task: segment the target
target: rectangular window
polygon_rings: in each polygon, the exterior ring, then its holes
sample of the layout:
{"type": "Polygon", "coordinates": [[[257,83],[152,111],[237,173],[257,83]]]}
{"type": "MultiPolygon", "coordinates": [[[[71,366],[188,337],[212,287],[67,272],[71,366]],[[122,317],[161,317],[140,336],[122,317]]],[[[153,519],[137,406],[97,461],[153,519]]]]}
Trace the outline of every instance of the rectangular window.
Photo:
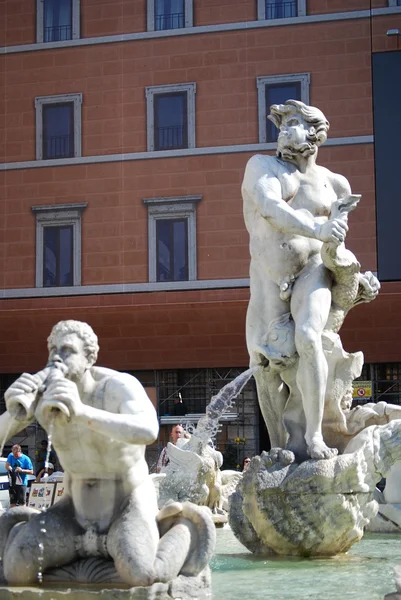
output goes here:
{"type": "Polygon", "coordinates": [[[269,20],[274,19],[288,18],[297,16],[297,0],[265,0],[265,19],[269,20]]]}
{"type": "Polygon", "coordinates": [[[79,39],[80,35],[80,0],[36,0],[36,16],[37,42],[41,43],[62,42],[74,39],[79,39]]]}
{"type": "Polygon", "coordinates": [[[148,238],[149,260],[149,282],[167,282],[190,281],[196,280],[196,204],[201,200],[202,196],[193,196],[151,198],[143,199],[143,203],[148,207],[148,238]]]}
{"type": "MultiPolygon", "coordinates": [[[[301,85],[299,81],[297,82],[292,82],[273,85],[265,85],[265,95],[266,111],[268,111],[273,104],[284,104],[288,99],[301,100],[301,85]]],[[[273,142],[277,141],[279,131],[273,123],[266,118],[266,142],[273,142]]]]}
{"type": "Polygon", "coordinates": [[[43,287],[65,286],[69,286],[73,285],[73,225],[62,227],[44,227],[43,234],[43,287]]]}
{"type": "Polygon", "coordinates": [[[43,107],[43,159],[59,158],[74,157],[74,107],[73,103],[66,103],[64,104],[48,104],[43,107]]]}
{"type": "Polygon", "coordinates": [[[188,280],[188,223],[187,219],[157,219],[156,224],[157,267],[157,281],[184,281],[188,280]]]}
{"type": "Polygon", "coordinates": [[[147,0],[147,27],[148,31],[158,31],[179,29],[193,26],[193,0],[147,0]]]}
{"type": "Polygon", "coordinates": [[[161,151],[195,147],[195,103],[196,83],[187,83],[185,84],[175,84],[159,86],[151,86],[146,88],[147,110],[147,151],[161,151]]]}
{"type": "Polygon", "coordinates": [[[72,0],[44,0],[43,13],[44,23],[43,32],[44,42],[50,42],[68,40],[72,39],[72,0]]]}
{"type": "Polygon", "coordinates": [[[183,28],[185,25],[185,0],[155,0],[154,30],[166,30],[183,28]]]}
{"type": "Polygon", "coordinates": [[[257,0],[257,19],[262,20],[288,19],[304,16],[306,15],[306,0],[257,0]]]}
{"type": "Polygon", "coordinates": [[[274,104],[284,104],[288,99],[299,100],[309,105],[309,91],[310,77],[308,73],[299,73],[297,74],[292,74],[265,76],[257,77],[256,82],[258,93],[259,136],[259,143],[273,143],[277,141],[278,131],[276,127],[267,118],[270,112],[270,106],[274,104]]]}
{"type": "Polygon", "coordinates": [[[31,208],[36,217],[36,287],[42,287],[81,286],[81,216],[88,203],[76,203],[74,204],[67,204],[36,206],[31,208]]]}
{"type": "Polygon", "coordinates": [[[177,148],[188,148],[187,107],[187,94],[185,93],[161,94],[156,94],[154,101],[154,121],[155,125],[154,130],[155,137],[154,142],[154,150],[165,150],[177,148]]]}
{"type": "Polygon", "coordinates": [[[36,156],[37,160],[60,159],[81,156],[81,116],[82,94],[71,94],[52,96],[35,97],[36,121],[36,156]]]}

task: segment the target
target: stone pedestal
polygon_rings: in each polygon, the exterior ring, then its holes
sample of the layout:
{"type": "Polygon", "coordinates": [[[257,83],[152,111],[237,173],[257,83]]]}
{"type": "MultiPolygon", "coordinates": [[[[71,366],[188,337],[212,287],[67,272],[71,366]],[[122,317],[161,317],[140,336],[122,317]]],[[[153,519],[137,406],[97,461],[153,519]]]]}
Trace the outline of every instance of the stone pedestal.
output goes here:
{"type": "Polygon", "coordinates": [[[363,475],[366,466],[360,453],[348,454],[326,460],[311,460],[298,465],[294,462],[292,452],[275,449],[253,459],[231,499],[229,522],[236,537],[250,550],[255,553],[306,556],[331,556],[347,552],[351,546],[362,538],[365,525],[377,512],[377,504],[373,497],[374,483],[369,488],[363,475]]]}

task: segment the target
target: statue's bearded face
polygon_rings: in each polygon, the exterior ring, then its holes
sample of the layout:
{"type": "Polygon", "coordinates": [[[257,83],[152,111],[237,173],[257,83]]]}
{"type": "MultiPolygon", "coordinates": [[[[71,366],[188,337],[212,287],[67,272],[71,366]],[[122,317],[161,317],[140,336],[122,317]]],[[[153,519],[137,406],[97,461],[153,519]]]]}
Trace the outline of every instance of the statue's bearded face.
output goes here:
{"type": "Polygon", "coordinates": [[[285,159],[290,160],[300,154],[306,157],[316,153],[316,144],[310,141],[310,135],[315,133],[314,127],[309,124],[298,114],[294,113],[283,117],[280,128],[277,150],[278,155],[285,159]]]}
{"type": "Polygon", "coordinates": [[[84,342],[81,337],[73,333],[69,334],[62,333],[55,336],[49,349],[49,363],[62,363],[67,369],[66,377],[77,384],[91,364],[86,355],[84,342]]]}

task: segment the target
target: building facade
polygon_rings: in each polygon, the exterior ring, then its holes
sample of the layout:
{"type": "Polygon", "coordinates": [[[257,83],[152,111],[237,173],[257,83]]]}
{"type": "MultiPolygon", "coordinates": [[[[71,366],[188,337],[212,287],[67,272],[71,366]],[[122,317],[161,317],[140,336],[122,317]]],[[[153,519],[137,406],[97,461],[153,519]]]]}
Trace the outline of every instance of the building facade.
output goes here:
{"type": "MultiPolygon", "coordinates": [[[[363,350],[366,364],[361,378],[372,382],[372,397],[399,402],[401,373],[401,276],[396,175],[398,158],[395,145],[400,134],[401,0],[1,0],[1,69],[2,73],[0,168],[1,209],[0,268],[0,392],[22,371],[38,372],[46,362],[46,337],[57,320],[72,318],[89,322],[100,338],[99,364],[136,374],[149,391],[163,423],[159,447],[166,442],[168,425],[164,425],[179,391],[193,414],[202,413],[212,394],[249,363],[245,340],[245,317],[249,293],[248,237],[242,217],[241,181],[248,158],[258,152],[274,153],[276,134],[266,119],[271,104],[295,97],[320,108],[331,123],[328,142],[319,150],[319,163],[348,177],[354,192],[363,194],[357,211],[351,214],[347,245],[361,261],[362,269],[377,272],[383,286],[378,300],[349,313],[341,333],[347,351],[363,350]]],[[[218,442],[238,465],[243,455],[257,453],[268,444],[259,416],[254,386],[248,385],[231,418],[225,422],[218,442]]],[[[31,450],[38,432],[34,426],[17,439],[31,450]]]]}

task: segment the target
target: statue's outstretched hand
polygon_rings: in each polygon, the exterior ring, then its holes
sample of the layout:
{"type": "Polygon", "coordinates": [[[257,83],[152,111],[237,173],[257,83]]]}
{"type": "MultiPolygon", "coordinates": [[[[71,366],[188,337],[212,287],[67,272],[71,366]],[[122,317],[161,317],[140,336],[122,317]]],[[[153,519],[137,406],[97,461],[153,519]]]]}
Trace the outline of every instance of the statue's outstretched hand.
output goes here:
{"type": "Polygon", "coordinates": [[[331,219],[323,223],[315,223],[315,237],[323,242],[332,243],[338,245],[344,242],[346,235],[348,231],[348,225],[344,220],[335,218],[336,219],[331,219]]]}
{"type": "Polygon", "coordinates": [[[75,383],[67,379],[59,379],[50,383],[43,395],[43,404],[47,401],[54,402],[58,402],[64,404],[67,408],[70,414],[70,415],[81,416],[83,413],[84,406],[79,395],[78,389],[75,383]]]}

